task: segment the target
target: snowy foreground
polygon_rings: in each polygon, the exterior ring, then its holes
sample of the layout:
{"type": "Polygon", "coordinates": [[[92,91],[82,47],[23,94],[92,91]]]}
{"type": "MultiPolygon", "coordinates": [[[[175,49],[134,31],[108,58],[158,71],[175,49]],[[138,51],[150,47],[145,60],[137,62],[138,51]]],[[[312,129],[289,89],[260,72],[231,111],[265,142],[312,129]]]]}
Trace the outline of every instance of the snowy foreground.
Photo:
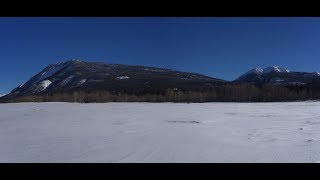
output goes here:
{"type": "Polygon", "coordinates": [[[320,162],[320,102],[296,102],[292,103],[201,103],[197,104],[151,103],[116,103],[94,104],[62,103],[36,103],[0,104],[0,162],[320,162]]]}

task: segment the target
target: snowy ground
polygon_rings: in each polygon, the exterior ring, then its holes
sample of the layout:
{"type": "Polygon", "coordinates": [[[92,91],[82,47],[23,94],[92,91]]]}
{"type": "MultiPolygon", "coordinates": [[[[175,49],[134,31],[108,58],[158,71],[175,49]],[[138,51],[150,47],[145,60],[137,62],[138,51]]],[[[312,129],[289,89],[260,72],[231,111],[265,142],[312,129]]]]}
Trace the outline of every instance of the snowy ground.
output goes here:
{"type": "Polygon", "coordinates": [[[0,162],[320,162],[320,102],[296,102],[292,103],[201,103],[197,104],[151,103],[116,103],[94,104],[62,103],[36,103],[0,104],[0,162]]]}

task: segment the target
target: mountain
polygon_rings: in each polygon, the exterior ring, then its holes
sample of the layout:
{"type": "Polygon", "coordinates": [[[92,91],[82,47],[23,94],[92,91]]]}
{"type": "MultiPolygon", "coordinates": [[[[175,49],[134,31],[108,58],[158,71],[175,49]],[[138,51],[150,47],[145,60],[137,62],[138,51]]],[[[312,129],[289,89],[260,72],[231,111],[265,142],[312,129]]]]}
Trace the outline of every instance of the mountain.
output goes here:
{"type": "Polygon", "coordinates": [[[77,60],[68,61],[50,65],[34,76],[25,83],[12,90],[6,97],[8,99],[21,96],[35,95],[59,92],[68,92],[83,91],[90,92],[100,90],[105,90],[113,92],[140,93],[159,92],[164,91],[169,88],[174,88],[184,90],[192,90],[209,88],[226,84],[227,81],[195,73],[182,72],[170,69],[142,66],[136,66],[117,64],[113,64],[98,62],[88,62],[77,60]]]}
{"type": "Polygon", "coordinates": [[[294,72],[278,66],[273,66],[262,69],[258,67],[247,72],[234,81],[230,82],[223,80],[195,73],[183,72],[170,69],[153,67],[103,63],[99,62],[88,62],[77,60],[71,60],[50,65],[34,76],[25,83],[15,88],[8,94],[0,98],[0,102],[78,102],[82,103],[99,102],[200,102],[274,102],[295,101],[316,100],[320,100],[320,73],[294,72]],[[270,84],[273,86],[258,86],[264,84],[270,84]]]}
{"type": "Polygon", "coordinates": [[[242,82],[260,85],[263,84],[284,85],[301,85],[312,84],[320,82],[320,73],[318,72],[308,73],[310,72],[294,72],[279,66],[270,66],[272,67],[263,68],[265,69],[257,68],[253,69],[240,76],[240,77],[233,81],[234,82],[238,82],[236,83],[242,82]]]}

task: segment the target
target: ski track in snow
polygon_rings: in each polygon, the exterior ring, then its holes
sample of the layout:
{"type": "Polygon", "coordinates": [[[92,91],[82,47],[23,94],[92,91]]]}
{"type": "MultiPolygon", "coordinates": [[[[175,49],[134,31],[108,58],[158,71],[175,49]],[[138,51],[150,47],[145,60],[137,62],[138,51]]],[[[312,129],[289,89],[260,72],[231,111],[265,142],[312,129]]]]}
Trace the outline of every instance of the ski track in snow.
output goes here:
{"type": "Polygon", "coordinates": [[[152,162],[320,162],[320,102],[291,102],[289,103],[192,103],[188,104],[178,103],[111,103],[97,104],[61,103],[30,103],[0,104],[0,162],[152,162]]]}

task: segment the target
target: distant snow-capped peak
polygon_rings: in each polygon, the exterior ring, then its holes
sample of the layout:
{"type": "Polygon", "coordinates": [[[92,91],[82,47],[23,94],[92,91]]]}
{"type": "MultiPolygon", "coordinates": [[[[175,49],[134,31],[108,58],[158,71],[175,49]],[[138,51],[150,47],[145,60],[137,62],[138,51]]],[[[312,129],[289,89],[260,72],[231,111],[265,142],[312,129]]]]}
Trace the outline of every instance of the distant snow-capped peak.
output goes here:
{"type": "Polygon", "coordinates": [[[249,77],[247,76],[252,76],[252,75],[256,77],[263,76],[261,75],[273,72],[287,73],[291,72],[290,71],[284,68],[277,66],[271,66],[263,69],[258,67],[257,67],[253,69],[252,69],[239,77],[237,80],[239,80],[249,77]]]}
{"type": "Polygon", "coordinates": [[[278,72],[283,73],[287,73],[291,71],[284,68],[277,66],[271,66],[269,67],[268,67],[264,69],[263,68],[263,73],[278,72]]]}
{"type": "Polygon", "coordinates": [[[78,62],[84,62],[78,59],[72,59],[69,61],[78,62]]]}
{"type": "Polygon", "coordinates": [[[263,73],[263,69],[259,68],[255,68],[249,71],[242,75],[245,76],[249,74],[262,74],[263,73]]]}
{"type": "Polygon", "coordinates": [[[262,74],[263,73],[263,69],[259,68],[255,68],[250,71],[249,72],[258,74],[262,74]]]}
{"type": "Polygon", "coordinates": [[[252,74],[256,74],[260,75],[266,73],[275,72],[286,73],[290,72],[290,70],[277,66],[269,66],[271,67],[263,68],[265,69],[259,68],[258,67],[251,70],[244,74],[245,75],[252,74]]]}

